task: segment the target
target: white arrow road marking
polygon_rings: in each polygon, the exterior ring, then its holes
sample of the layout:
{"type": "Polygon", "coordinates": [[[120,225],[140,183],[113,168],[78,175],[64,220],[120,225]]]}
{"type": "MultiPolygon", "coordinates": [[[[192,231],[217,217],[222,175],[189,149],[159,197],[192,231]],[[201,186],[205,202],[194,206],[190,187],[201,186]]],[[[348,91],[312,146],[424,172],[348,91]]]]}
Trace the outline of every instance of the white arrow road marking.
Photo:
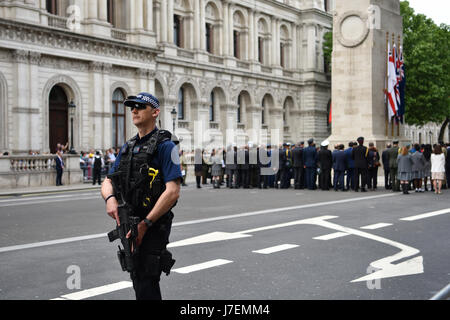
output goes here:
{"type": "Polygon", "coordinates": [[[236,233],[216,232],[210,233],[187,239],[171,243],[166,247],[171,248],[189,245],[205,243],[220,241],[251,237],[251,235],[248,235],[236,233]]]}
{"type": "Polygon", "coordinates": [[[385,227],[393,225],[389,223],[379,223],[377,224],[370,225],[362,227],[361,228],[361,229],[372,230],[379,229],[385,227]]]}
{"type": "Polygon", "coordinates": [[[210,261],[185,267],[179,268],[177,269],[173,269],[172,272],[174,272],[182,274],[186,274],[201,270],[207,269],[227,264],[234,262],[232,261],[222,259],[218,259],[216,260],[210,261]]]}
{"type": "Polygon", "coordinates": [[[133,286],[132,282],[128,281],[124,281],[120,282],[107,285],[103,286],[89,289],[69,294],[61,296],[60,298],[52,299],[53,300],[81,300],[108,293],[129,288],[133,286]]]}
{"type": "Polygon", "coordinates": [[[268,255],[273,253],[287,250],[299,247],[299,245],[288,244],[284,244],[282,245],[276,246],[264,249],[253,251],[251,252],[268,255]]]}
{"type": "Polygon", "coordinates": [[[350,235],[347,233],[339,232],[335,232],[337,233],[334,233],[326,235],[313,238],[315,240],[321,240],[325,241],[334,239],[347,236],[350,235]]]}
{"type": "MultiPolygon", "coordinates": [[[[397,248],[402,251],[394,255],[375,261],[370,264],[377,271],[367,276],[351,281],[355,282],[378,279],[423,273],[423,258],[419,257],[394,265],[393,262],[417,255],[421,251],[411,247],[382,237],[370,234],[366,232],[342,226],[326,221],[327,220],[338,218],[337,216],[324,216],[309,219],[300,220],[274,225],[251,229],[233,233],[215,233],[215,238],[212,234],[204,235],[202,243],[207,243],[206,239],[209,237],[214,239],[214,241],[219,241],[219,235],[225,240],[236,239],[256,232],[285,227],[297,225],[315,225],[338,231],[338,232],[350,235],[354,235],[380,242],[397,248]]],[[[175,242],[172,244],[175,246],[181,246],[195,243],[195,239],[199,240],[202,236],[175,242]]]]}
{"type": "Polygon", "coordinates": [[[450,208],[446,209],[445,209],[428,213],[426,213],[414,216],[403,218],[399,220],[406,221],[414,221],[427,218],[444,214],[450,213],[450,208]]]}

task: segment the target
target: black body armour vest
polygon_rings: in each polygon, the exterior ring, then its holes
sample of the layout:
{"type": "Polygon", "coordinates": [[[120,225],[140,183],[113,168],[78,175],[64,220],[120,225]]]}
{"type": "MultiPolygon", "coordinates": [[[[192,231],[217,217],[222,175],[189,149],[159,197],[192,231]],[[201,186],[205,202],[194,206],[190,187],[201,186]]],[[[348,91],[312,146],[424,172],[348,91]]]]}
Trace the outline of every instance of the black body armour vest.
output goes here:
{"type": "MultiPolygon", "coordinates": [[[[120,180],[125,200],[131,207],[134,215],[144,219],[153,208],[161,195],[166,189],[161,169],[156,169],[151,166],[152,161],[156,154],[158,145],[164,142],[171,140],[171,133],[165,130],[158,130],[143,144],[136,147],[136,137],[128,141],[126,147],[122,152],[122,157],[118,169],[120,173],[120,180]]],[[[173,214],[170,210],[168,215],[167,212],[157,223],[162,223],[167,219],[173,218],[173,214]]]]}

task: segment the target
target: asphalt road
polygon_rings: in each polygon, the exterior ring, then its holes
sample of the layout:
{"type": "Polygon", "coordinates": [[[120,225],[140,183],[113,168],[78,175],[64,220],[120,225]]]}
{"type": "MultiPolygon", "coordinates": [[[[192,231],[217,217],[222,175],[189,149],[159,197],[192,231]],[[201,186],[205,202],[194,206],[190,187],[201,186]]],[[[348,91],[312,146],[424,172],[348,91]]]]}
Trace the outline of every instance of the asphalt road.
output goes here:
{"type": "MultiPolygon", "coordinates": [[[[205,188],[198,190],[190,186],[183,190],[178,205],[174,210],[175,216],[170,245],[176,263],[170,277],[162,276],[161,287],[164,300],[285,300],[398,299],[417,300],[428,299],[450,282],[450,233],[450,192],[446,189],[440,196],[430,192],[406,196],[381,190],[367,193],[291,190],[232,190],[205,188]]],[[[121,271],[116,255],[117,243],[109,243],[105,234],[116,226],[114,221],[107,216],[99,193],[90,191],[53,194],[30,195],[25,197],[0,198],[0,300],[22,299],[29,300],[70,299],[78,300],[135,299],[128,275],[121,271]]]]}

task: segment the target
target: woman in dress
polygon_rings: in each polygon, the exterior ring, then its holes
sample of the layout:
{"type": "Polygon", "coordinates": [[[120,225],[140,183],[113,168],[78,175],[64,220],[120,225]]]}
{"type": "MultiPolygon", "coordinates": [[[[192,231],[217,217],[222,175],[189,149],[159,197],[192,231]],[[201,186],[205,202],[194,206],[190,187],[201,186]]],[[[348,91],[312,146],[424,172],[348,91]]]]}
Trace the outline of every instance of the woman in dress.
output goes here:
{"type": "Polygon", "coordinates": [[[397,159],[398,169],[398,180],[400,181],[401,187],[403,191],[403,194],[409,194],[408,189],[409,184],[412,176],[412,159],[410,153],[409,155],[408,147],[403,147],[401,151],[401,154],[399,154],[397,159]]]}
{"type": "Polygon", "coordinates": [[[431,156],[431,169],[432,179],[436,195],[437,194],[441,194],[441,190],[442,184],[445,178],[445,157],[442,151],[442,147],[438,144],[434,147],[433,153],[431,156]]]}

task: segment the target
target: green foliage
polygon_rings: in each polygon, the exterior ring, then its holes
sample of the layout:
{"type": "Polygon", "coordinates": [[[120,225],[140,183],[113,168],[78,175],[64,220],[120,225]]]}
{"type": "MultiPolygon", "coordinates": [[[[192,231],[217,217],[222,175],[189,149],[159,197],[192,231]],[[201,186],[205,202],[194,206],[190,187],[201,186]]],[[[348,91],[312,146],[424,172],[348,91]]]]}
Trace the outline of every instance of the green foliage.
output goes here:
{"type": "Polygon", "coordinates": [[[408,1],[401,1],[401,12],[403,19],[403,32],[404,36],[403,45],[403,53],[405,62],[407,79],[405,96],[406,102],[406,113],[405,117],[407,123],[420,126],[429,122],[442,123],[450,116],[450,95],[449,60],[448,56],[449,48],[449,26],[444,24],[437,26],[432,20],[421,14],[415,14],[413,9],[409,5],[408,1]]]}
{"type": "Polygon", "coordinates": [[[324,34],[323,48],[323,52],[325,61],[326,69],[327,70],[331,72],[332,51],[333,49],[333,35],[332,31],[329,31],[324,34]]]}

